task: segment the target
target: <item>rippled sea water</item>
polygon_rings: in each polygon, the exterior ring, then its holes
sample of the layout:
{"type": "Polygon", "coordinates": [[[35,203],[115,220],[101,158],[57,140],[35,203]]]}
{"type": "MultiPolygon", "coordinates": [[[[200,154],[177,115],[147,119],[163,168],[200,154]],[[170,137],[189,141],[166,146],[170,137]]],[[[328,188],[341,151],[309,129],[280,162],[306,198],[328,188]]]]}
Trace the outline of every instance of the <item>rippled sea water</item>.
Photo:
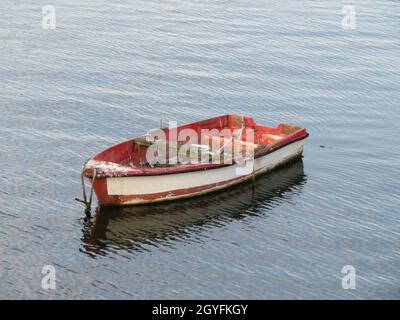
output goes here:
{"type": "Polygon", "coordinates": [[[400,101],[400,1],[352,1],[356,11],[356,29],[346,31],[342,26],[342,1],[157,1],[53,0],[47,2],[56,8],[56,30],[42,30],[42,3],[32,0],[22,1],[0,2],[0,249],[0,298],[74,299],[79,298],[142,299],[146,298],[357,299],[400,298],[400,147],[399,143],[400,101]],[[79,175],[81,166],[89,156],[105,147],[158,126],[160,117],[182,123],[198,120],[225,113],[249,114],[260,123],[274,125],[280,121],[304,125],[310,133],[303,160],[258,179],[255,185],[247,184],[201,198],[162,205],[106,210],[91,220],[85,220],[82,205],[73,199],[81,194],[79,175]],[[57,290],[43,290],[41,285],[43,265],[52,265],[57,269],[57,290]],[[356,268],[356,290],[343,290],[341,270],[346,264],[356,268]]]}

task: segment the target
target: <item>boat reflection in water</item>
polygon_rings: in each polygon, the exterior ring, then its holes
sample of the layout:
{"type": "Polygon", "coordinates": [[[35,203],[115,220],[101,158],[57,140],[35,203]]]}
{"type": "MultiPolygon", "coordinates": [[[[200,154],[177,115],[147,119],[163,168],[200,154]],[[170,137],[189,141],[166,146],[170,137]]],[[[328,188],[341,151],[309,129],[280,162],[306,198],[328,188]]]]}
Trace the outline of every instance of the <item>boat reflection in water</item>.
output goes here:
{"type": "Polygon", "coordinates": [[[98,211],[92,220],[85,220],[83,229],[82,250],[89,255],[106,255],[109,250],[123,249],[132,251],[136,250],[141,251],[150,250],[152,246],[166,245],[174,241],[195,241],[201,239],[201,234],[207,227],[223,226],[231,221],[254,215],[265,215],[274,207],[301,192],[302,188],[306,181],[306,177],[304,173],[302,160],[298,160],[270,173],[257,178],[255,182],[244,183],[223,191],[195,198],[168,203],[128,207],[104,208],[98,211]]]}

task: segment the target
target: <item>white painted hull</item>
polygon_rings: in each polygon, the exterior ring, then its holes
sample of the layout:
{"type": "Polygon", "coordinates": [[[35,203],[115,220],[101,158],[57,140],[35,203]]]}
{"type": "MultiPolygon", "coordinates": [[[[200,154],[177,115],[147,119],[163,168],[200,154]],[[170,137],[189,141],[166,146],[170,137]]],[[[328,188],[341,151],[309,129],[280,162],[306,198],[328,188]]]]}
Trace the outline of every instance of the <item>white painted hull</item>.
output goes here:
{"type": "Polygon", "coordinates": [[[198,195],[210,192],[230,186],[251,178],[256,175],[269,171],[302,154],[305,140],[304,139],[291,143],[273,152],[252,160],[247,161],[245,166],[237,164],[214,169],[187,172],[174,174],[146,176],[112,177],[106,178],[107,190],[108,196],[117,196],[125,199],[118,203],[118,205],[126,205],[171,200],[198,195]]]}

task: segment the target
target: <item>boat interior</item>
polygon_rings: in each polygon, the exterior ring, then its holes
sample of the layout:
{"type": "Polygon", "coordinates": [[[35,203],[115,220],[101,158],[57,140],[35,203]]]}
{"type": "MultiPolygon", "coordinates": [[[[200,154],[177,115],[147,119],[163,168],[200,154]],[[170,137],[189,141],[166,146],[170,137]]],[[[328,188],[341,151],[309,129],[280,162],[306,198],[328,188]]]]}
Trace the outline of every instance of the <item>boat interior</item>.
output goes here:
{"type": "Polygon", "coordinates": [[[136,168],[154,168],[183,166],[195,163],[200,164],[206,160],[208,165],[212,159],[222,154],[226,155],[228,150],[240,150],[244,155],[252,152],[253,156],[280,142],[305,128],[288,124],[280,124],[276,127],[269,127],[256,124],[251,117],[247,117],[240,115],[229,114],[187,124],[173,128],[162,128],[151,131],[143,136],[122,142],[95,155],[90,161],[98,166],[101,162],[104,170],[118,170],[136,168]],[[187,158],[182,162],[175,150],[181,149],[185,145],[184,154],[187,158]],[[156,150],[154,159],[149,161],[149,148],[156,150]],[[163,156],[160,162],[160,152],[163,156]],[[196,159],[192,158],[194,153],[196,159]]]}

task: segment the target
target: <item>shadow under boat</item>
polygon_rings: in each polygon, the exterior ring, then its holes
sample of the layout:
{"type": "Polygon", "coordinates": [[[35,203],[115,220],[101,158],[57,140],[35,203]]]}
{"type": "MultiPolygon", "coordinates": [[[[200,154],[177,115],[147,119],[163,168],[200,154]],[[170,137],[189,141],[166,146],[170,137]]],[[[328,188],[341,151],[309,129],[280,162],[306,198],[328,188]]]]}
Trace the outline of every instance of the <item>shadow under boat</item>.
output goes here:
{"type": "Polygon", "coordinates": [[[277,170],[258,177],[255,182],[248,182],[234,186],[228,189],[195,198],[168,203],[139,206],[106,208],[98,209],[93,219],[84,219],[82,246],[82,251],[90,255],[106,255],[109,250],[121,249],[142,251],[149,250],[149,246],[158,246],[179,240],[186,241],[194,240],[201,233],[204,228],[215,226],[222,226],[233,220],[237,220],[254,215],[262,215],[301,192],[303,186],[306,182],[302,160],[300,159],[277,170]]]}

